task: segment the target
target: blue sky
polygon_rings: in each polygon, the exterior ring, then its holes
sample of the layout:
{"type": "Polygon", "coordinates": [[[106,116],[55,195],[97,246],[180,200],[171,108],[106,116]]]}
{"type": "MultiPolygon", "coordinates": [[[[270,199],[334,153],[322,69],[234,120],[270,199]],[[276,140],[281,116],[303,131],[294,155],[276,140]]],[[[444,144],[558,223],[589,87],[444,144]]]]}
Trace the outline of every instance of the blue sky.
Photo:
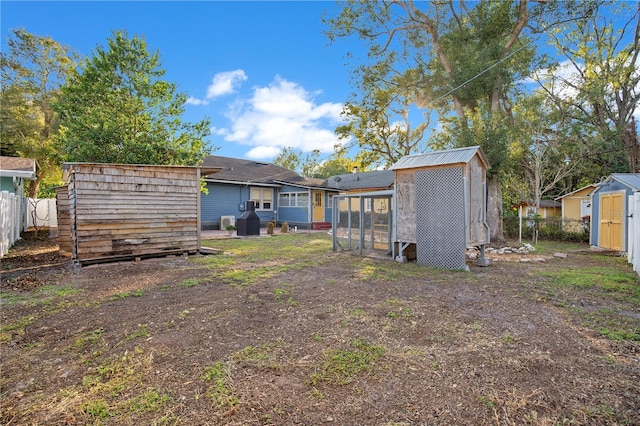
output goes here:
{"type": "Polygon", "coordinates": [[[162,1],[60,2],[4,1],[0,1],[0,21],[3,52],[11,29],[22,28],[33,34],[51,37],[58,42],[71,47],[84,56],[88,55],[99,45],[105,45],[113,30],[125,30],[131,35],[140,35],[144,37],[150,50],[159,50],[166,78],[189,96],[184,119],[193,123],[208,115],[212,124],[211,145],[219,147],[215,155],[272,161],[282,148],[290,146],[303,151],[320,149],[324,157],[330,155],[337,140],[333,130],[340,122],[340,112],[351,91],[345,57],[347,50],[361,48],[354,39],[354,44],[341,40],[331,45],[323,32],[322,16],[325,11],[332,17],[338,12],[334,1],[287,1],[201,1],[179,2],[162,1]]]}
{"type": "MultiPolygon", "coordinates": [[[[352,90],[346,56],[349,51],[362,56],[366,55],[365,45],[355,38],[338,40],[332,45],[323,33],[326,28],[322,21],[323,13],[333,18],[340,11],[334,1],[43,1],[0,1],[0,30],[3,52],[11,29],[22,28],[33,34],[50,37],[87,57],[99,45],[105,45],[113,30],[126,30],[130,36],[139,35],[144,37],[150,50],[158,50],[168,79],[189,96],[184,119],[193,123],[209,116],[212,126],[210,145],[218,148],[214,155],[272,161],[285,146],[306,152],[318,148],[327,159],[338,140],[333,131],[340,122],[340,113],[352,90]]],[[[437,127],[437,118],[432,117],[431,126],[437,127]]],[[[425,120],[421,113],[411,120],[425,120]]],[[[636,109],[636,117],[640,122],[640,109],[636,109]]]]}

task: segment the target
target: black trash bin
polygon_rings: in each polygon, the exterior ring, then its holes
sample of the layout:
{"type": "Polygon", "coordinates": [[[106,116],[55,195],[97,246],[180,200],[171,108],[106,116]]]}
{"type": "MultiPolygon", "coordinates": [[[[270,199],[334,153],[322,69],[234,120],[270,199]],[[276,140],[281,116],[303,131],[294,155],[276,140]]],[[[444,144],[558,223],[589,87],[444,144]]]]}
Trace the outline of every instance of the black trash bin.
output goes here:
{"type": "Polygon", "coordinates": [[[244,213],[237,219],[237,236],[243,236],[260,235],[260,220],[259,216],[255,213],[255,205],[254,201],[246,201],[246,209],[244,213]]]}

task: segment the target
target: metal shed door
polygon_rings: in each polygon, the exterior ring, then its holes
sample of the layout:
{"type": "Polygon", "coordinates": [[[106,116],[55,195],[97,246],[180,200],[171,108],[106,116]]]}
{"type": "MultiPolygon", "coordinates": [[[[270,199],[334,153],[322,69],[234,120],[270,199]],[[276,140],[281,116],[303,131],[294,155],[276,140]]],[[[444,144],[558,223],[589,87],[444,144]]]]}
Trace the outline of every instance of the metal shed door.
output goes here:
{"type": "Polygon", "coordinates": [[[619,251],[623,251],[623,229],[624,203],[624,192],[616,192],[614,193],[605,193],[600,195],[599,225],[599,247],[619,251]]]}
{"type": "Polygon", "coordinates": [[[451,269],[466,269],[465,206],[463,171],[462,167],[450,167],[424,170],[415,172],[416,236],[417,263],[423,265],[451,269]]]}

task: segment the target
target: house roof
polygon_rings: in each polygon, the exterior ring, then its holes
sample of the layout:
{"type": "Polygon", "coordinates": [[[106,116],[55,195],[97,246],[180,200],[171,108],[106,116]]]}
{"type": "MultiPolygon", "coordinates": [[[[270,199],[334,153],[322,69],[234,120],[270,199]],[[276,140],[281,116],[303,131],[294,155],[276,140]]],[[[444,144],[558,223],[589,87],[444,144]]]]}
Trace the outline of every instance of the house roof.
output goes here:
{"type": "Polygon", "coordinates": [[[491,168],[480,146],[473,146],[471,147],[460,148],[442,151],[435,151],[421,154],[405,156],[399,159],[395,164],[390,167],[390,170],[395,170],[426,167],[468,163],[477,153],[486,169],[491,168]]]}
{"type": "Polygon", "coordinates": [[[387,189],[393,186],[394,182],[394,172],[391,170],[380,170],[378,171],[352,173],[333,176],[326,180],[326,187],[333,189],[349,191],[353,190],[378,189],[382,188],[387,189]]]}
{"type": "Polygon", "coordinates": [[[590,184],[566,194],[555,198],[556,201],[559,201],[565,198],[570,197],[573,195],[586,189],[590,189],[586,195],[588,196],[596,187],[596,184],[590,184]]]}
{"type": "Polygon", "coordinates": [[[635,191],[640,191],[640,173],[613,173],[600,184],[595,185],[598,187],[602,186],[603,183],[607,183],[615,180],[630,188],[635,191]]]}
{"type": "MultiPolygon", "coordinates": [[[[539,207],[542,208],[559,208],[563,205],[559,202],[554,200],[542,199],[544,200],[540,200],[540,204],[539,207]]],[[[534,204],[533,202],[529,201],[523,201],[514,206],[514,207],[527,206],[533,206],[534,204]]]]}
{"type": "Polygon", "coordinates": [[[2,156],[0,156],[0,176],[13,177],[18,177],[31,180],[36,180],[36,159],[2,156]]]}
{"type": "Polygon", "coordinates": [[[250,160],[218,156],[207,156],[201,166],[205,168],[221,168],[223,169],[206,180],[242,183],[266,184],[283,183],[293,183],[306,186],[313,186],[313,183],[300,176],[296,173],[271,163],[262,162],[250,160]]]}

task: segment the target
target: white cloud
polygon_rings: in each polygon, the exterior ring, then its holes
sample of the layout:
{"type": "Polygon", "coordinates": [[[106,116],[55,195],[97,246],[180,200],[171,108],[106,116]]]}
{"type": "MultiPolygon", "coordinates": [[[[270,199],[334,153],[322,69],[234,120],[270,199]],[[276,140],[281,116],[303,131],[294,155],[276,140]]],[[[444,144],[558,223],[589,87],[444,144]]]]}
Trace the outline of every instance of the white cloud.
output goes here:
{"type": "Polygon", "coordinates": [[[195,105],[204,105],[208,104],[208,101],[195,98],[191,97],[190,97],[186,100],[186,104],[195,105]]]}
{"type": "Polygon", "coordinates": [[[247,80],[248,78],[246,74],[243,70],[239,69],[237,70],[217,73],[213,78],[211,83],[207,88],[205,100],[192,97],[189,97],[186,102],[187,104],[196,105],[206,105],[213,99],[225,95],[236,93],[241,82],[247,80]]]}
{"type": "Polygon", "coordinates": [[[209,100],[220,96],[235,93],[237,88],[241,82],[247,80],[247,75],[243,70],[239,69],[234,71],[222,72],[217,74],[213,77],[212,84],[208,86],[206,96],[209,100]]]}
{"type": "Polygon", "coordinates": [[[257,146],[249,151],[245,154],[247,158],[259,160],[260,159],[271,158],[275,157],[280,153],[280,149],[276,147],[270,146],[257,146]]]}
{"type": "Polygon", "coordinates": [[[306,152],[317,149],[324,153],[332,152],[338,139],[333,131],[341,119],[342,104],[332,103],[315,104],[314,96],[298,84],[277,77],[269,86],[255,88],[252,97],[243,103],[236,103],[226,116],[232,121],[229,129],[223,130],[219,128],[211,129],[220,134],[225,134],[225,140],[245,145],[254,146],[246,155],[254,159],[272,159],[286,146],[306,152]]]}

